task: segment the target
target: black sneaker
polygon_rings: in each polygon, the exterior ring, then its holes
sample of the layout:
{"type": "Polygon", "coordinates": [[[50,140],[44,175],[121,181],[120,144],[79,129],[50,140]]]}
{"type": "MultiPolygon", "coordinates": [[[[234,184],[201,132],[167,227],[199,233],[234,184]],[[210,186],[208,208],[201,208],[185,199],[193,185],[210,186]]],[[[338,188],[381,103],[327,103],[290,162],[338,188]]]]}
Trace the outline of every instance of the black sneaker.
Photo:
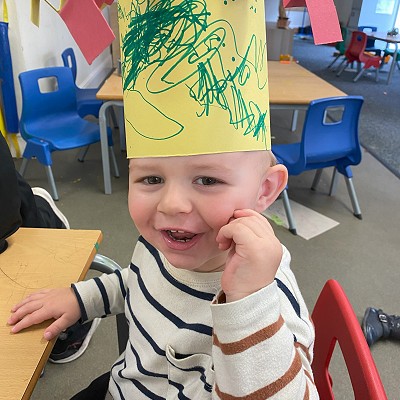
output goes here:
{"type": "Polygon", "coordinates": [[[80,357],[85,351],[88,346],[92,336],[99,324],[101,319],[96,317],[94,320],[83,324],[76,323],[60,334],[54,346],[49,358],[52,363],[68,363],[80,357]]]}

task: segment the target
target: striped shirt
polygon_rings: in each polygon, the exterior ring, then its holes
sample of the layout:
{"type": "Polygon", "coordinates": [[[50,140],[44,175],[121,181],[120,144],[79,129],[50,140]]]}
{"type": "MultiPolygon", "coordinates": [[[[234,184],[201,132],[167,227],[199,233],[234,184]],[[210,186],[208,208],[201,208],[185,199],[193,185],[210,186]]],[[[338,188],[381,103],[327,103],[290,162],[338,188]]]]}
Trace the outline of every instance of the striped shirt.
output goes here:
{"type": "Polygon", "coordinates": [[[140,237],[136,246],[129,268],[73,285],[81,308],[83,322],[97,317],[125,312],[129,327],[129,340],[125,351],[114,364],[111,371],[109,390],[114,399],[200,399],[236,400],[241,399],[319,399],[313,381],[311,367],[314,333],[307,309],[293,274],[290,269],[290,254],[284,247],[283,257],[274,282],[250,296],[232,303],[220,303],[220,283],[222,272],[202,273],[173,268],[159,251],[140,237]]]}

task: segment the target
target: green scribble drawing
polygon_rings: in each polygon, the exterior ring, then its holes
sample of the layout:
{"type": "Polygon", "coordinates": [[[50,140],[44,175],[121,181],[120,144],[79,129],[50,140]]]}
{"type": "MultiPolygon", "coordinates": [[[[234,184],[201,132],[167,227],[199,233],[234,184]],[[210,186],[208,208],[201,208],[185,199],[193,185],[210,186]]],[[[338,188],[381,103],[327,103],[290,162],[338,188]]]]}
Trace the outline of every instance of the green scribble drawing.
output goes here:
{"type": "MultiPolygon", "coordinates": [[[[253,34],[243,54],[239,54],[234,30],[227,20],[213,20],[205,0],[184,0],[180,2],[173,0],[143,0],[131,2],[129,11],[119,8],[119,18],[129,21],[128,29],[122,40],[123,62],[122,66],[124,90],[130,91],[134,90],[141,73],[148,68],[152,70],[145,83],[146,88],[151,95],[167,91],[179,85],[185,85],[189,97],[198,103],[201,109],[197,114],[198,118],[208,117],[215,107],[225,110],[230,124],[237,129],[243,130],[244,134],[265,142],[267,132],[266,117],[266,104],[256,104],[243,89],[250,79],[257,84],[259,91],[267,85],[266,70],[266,44],[253,34]],[[188,72],[185,76],[180,68],[184,63],[188,72]],[[228,50],[233,53],[227,58],[228,50]]],[[[178,121],[173,122],[182,127],[171,136],[161,135],[165,138],[175,136],[184,129],[178,121]]]]}
{"type": "Polygon", "coordinates": [[[135,107],[133,108],[130,120],[127,117],[126,120],[133,129],[140,135],[149,139],[158,140],[163,140],[171,138],[179,134],[183,130],[183,126],[176,121],[170,118],[147,101],[140,92],[134,90],[128,95],[132,96],[132,103],[136,105],[143,101],[142,107],[137,107],[142,110],[140,115],[135,114],[135,107]],[[151,130],[150,126],[157,126],[156,130],[152,131],[151,130]],[[148,123],[149,119],[152,123],[151,125],[148,123]],[[146,111],[142,112],[144,108],[146,111]]]}

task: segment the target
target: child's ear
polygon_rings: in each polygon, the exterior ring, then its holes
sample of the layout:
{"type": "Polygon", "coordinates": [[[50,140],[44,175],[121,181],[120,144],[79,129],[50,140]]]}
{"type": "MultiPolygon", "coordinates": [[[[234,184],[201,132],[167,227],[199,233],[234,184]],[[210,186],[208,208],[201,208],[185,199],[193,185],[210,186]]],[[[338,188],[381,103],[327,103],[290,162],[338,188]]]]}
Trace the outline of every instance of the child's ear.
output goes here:
{"type": "Polygon", "coordinates": [[[278,164],[271,167],[269,167],[264,176],[262,184],[260,188],[259,196],[256,205],[256,211],[261,212],[268,208],[276,199],[285,188],[287,184],[288,177],[288,173],[286,168],[283,164],[278,164]]]}

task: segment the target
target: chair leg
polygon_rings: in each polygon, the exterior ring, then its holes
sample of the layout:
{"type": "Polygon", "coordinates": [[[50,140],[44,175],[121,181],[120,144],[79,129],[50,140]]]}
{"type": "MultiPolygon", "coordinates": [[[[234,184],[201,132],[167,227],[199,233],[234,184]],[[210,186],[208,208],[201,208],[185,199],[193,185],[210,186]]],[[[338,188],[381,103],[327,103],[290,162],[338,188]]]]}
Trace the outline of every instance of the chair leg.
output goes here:
{"type": "Polygon", "coordinates": [[[331,68],[335,63],[341,56],[341,54],[338,54],[334,59],[328,66],[327,69],[331,69],[331,68]]]}
{"type": "Polygon", "coordinates": [[[293,113],[292,118],[291,131],[294,132],[296,130],[297,126],[298,116],[299,110],[294,110],[293,113]]]}
{"type": "Polygon", "coordinates": [[[21,176],[24,176],[29,160],[28,158],[23,158],[23,159],[19,172],[21,176]]]}
{"type": "Polygon", "coordinates": [[[111,117],[113,128],[114,126],[114,130],[118,127],[119,129],[119,124],[118,124],[116,115],[115,111],[114,106],[113,106],[109,108],[109,116],[111,117]]]}
{"type": "Polygon", "coordinates": [[[287,193],[287,189],[284,189],[283,193],[282,191],[283,201],[284,207],[287,219],[288,220],[289,230],[292,234],[297,235],[296,224],[291,209],[289,198],[287,193]]]}
{"type": "Polygon", "coordinates": [[[335,167],[333,170],[331,182],[329,193],[329,196],[334,196],[336,192],[337,188],[338,180],[338,175],[337,170],[335,167]]]}
{"type": "Polygon", "coordinates": [[[344,63],[346,60],[347,59],[343,60],[341,64],[339,65],[338,70],[339,70],[337,74],[335,75],[338,77],[340,76],[345,69],[349,64],[349,62],[348,62],[344,64],[344,63]]]}
{"type": "Polygon", "coordinates": [[[349,178],[345,177],[348,191],[351,201],[353,209],[353,213],[357,218],[361,220],[362,216],[357,197],[354,186],[352,180],[352,178],[349,178]]]}
{"type": "Polygon", "coordinates": [[[353,82],[357,82],[360,77],[364,74],[365,70],[363,67],[363,70],[362,68],[353,80],[353,82]]]}
{"type": "Polygon", "coordinates": [[[125,128],[124,111],[123,107],[118,107],[118,119],[120,139],[120,145],[121,151],[126,151],[126,143],[125,128]]]}
{"type": "Polygon", "coordinates": [[[120,176],[118,167],[114,151],[114,147],[113,146],[109,146],[109,149],[112,163],[113,163],[114,172],[114,176],[117,178],[121,177],[120,176]]]}
{"type": "Polygon", "coordinates": [[[311,190],[315,191],[316,190],[320,180],[320,178],[322,174],[323,169],[317,169],[315,174],[313,182],[311,188],[311,190]]]}
{"type": "Polygon", "coordinates": [[[81,147],[78,157],[78,161],[80,162],[84,162],[84,160],[89,149],[90,145],[87,146],[82,148],[81,147]]]}
{"type": "Polygon", "coordinates": [[[53,200],[57,201],[59,198],[53,175],[51,166],[49,165],[45,165],[45,169],[48,179],[53,200]]]}

